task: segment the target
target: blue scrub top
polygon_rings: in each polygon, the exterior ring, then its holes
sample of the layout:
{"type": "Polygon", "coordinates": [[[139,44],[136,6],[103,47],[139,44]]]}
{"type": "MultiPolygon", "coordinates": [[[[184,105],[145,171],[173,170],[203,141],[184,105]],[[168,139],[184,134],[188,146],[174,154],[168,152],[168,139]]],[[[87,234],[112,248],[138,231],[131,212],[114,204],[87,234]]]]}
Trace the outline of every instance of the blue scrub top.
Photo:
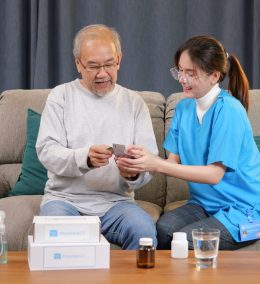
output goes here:
{"type": "Polygon", "coordinates": [[[201,205],[209,215],[217,218],[228,230],[236,241],[240,242],[239,223],[248,222],[247,212],[251,209],[253,220],[260,218],[260,154],[253,138],[253,132],[246,111],[240,102],[222,89],[216,101],[204,115],[201,124],[199,123],[196,112],[196,100],[188,98],[181,100],[177,106],[171,125],[164,142],[164,148],[180,157],[181,164],[186,165],[208,165],[216,162],[220,162],[228,168],[222,180],[217,184],[206,184],[189,182],[191,197],[188,203],[195,203],[201,205]]]}

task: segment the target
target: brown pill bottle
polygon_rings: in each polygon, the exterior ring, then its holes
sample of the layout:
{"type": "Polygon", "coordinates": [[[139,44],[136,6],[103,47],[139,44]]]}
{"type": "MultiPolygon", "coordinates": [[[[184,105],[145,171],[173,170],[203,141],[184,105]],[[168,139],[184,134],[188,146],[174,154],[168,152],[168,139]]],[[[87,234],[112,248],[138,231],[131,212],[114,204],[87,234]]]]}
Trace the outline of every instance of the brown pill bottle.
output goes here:
{"type": "Polygon", "coordinates": [[[153,268],[155,265],[155,249],[153,245],[153,239],[151,238],[140,238],[139,241],[139,248],[137,251],[137,267],[140,268],[153,268]]]}

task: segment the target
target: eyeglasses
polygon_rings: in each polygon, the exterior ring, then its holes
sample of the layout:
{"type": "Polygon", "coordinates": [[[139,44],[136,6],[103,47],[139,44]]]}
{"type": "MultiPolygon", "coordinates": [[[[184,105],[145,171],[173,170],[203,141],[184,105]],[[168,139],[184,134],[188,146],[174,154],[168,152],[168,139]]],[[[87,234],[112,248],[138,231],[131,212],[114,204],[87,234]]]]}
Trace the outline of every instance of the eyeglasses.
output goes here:
{"type": "MultiPolygon", "coordinates": [[[[202,76],[198,77],[195,73],[190,70],[190,72],[192,72],[192,74],[186,73],[185,74],[183,70],[181,71],[176,67],[174,67],[170,69],[170,72],[172,76],[175,80],[180,81],[180,79],[185,80],[187,84],[191,84],[193,80],[198,79],[202,76]]],[[[210,75],[210,73],[205,73],[206,76],[210,75]]]]}
{"type": "Polygon", "coordinates": [[[101,68],[105,68],[103,69],[107,72],[112,71],[114,70],[116,66],[118,66],[119,63],[114,62],[103,64],[105,65],[99,65],[95,64],[91,65],[84,65],[80,59],[78,57],[79,62],[80,62],[84,69],[90,72],[96,72],[96,73],[100,72],[101,68]]]}
{"type": "Polygon", "coordinates": [[[178,81],[182,78],[184,80],[188,83],[191,83],[194,78],[195,78],[194,74],[192,74],[186,73],[185,75],[183,71],[178,71],[180,70],[176,67],[174,67],[170,69],[170,72],[173,78],[178,81]]]}

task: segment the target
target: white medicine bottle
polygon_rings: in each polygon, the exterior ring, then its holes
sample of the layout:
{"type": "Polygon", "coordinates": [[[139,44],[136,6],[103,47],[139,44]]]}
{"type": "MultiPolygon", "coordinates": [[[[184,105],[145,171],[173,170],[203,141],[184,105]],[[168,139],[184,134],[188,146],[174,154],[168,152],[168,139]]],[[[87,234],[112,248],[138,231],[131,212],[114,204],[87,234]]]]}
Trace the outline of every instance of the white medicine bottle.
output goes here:
{"type": "Polygon", "coordinates": [[[184,232],[176,232],[174,233],[173,234],[173,238],[171,244],[171,257],[174,258],[187,258],[188,256],[188,247],[187,234],[184,232]]]}

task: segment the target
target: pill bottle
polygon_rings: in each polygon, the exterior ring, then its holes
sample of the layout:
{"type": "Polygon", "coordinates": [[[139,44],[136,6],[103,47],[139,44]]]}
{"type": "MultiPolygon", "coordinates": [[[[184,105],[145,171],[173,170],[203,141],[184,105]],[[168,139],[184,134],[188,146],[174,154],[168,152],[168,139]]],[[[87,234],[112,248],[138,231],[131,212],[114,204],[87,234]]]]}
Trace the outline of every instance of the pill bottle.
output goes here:
{"type": "Polygon", "coordinates": [[[173,238],[171,244],[171,257],[176,258],[187,258],[188,256],[188,247],[187,234],[184,232],[176,232],[174,233],[173,234],[173,238]]]}
{"type": "Polygon", "coordinates": [[[153,268],[155,264],[155,249],[153,245],[153,239],[151,238],[140,238],[139,243],[139,247],[137,251],[137,267],[142,268],[153,268]]]}

